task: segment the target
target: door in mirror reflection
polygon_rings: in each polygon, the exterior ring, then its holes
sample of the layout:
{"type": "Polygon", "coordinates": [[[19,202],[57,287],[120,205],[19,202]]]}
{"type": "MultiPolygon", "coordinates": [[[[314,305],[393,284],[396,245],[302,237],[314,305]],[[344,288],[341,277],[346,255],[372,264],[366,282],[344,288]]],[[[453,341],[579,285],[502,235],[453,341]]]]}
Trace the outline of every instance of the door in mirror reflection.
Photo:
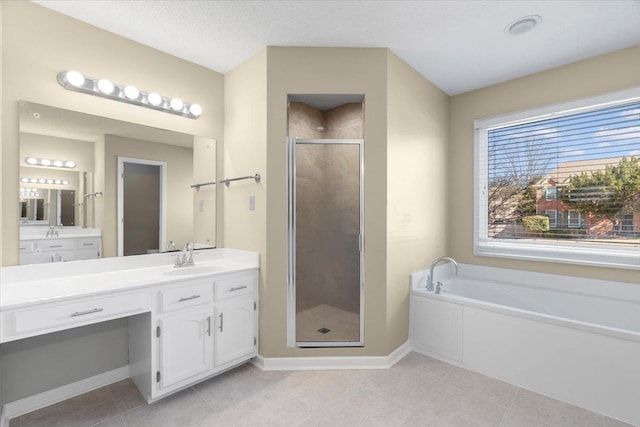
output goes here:
{"type": "Polygon", "coordinates": [[[289,143],[290,177],[290,270],[290,304],[294,303],[296,308],[290,307],[290,345],[293,337],[297,347],[363,346],[363,315],[362,270],[363,260],[362,241],[363,229],[362,140],[309,140],[291,139],[289,143]]]}
{"type": "Polygon", "coordinates": [[[149,160],[118,157],[118,187],[119,235],[118,243],[119,255],[137,255],[159,252],[163,246],[164,210],[165,163],[149,160]]]}
{"type": "Polygon", "coordinates": [[[60,196],[60,203],[58,204],[60,211],[58,216],[59,220],[58,224],[65,226],[76,226],[75,217],[75,209],[76,202],[75,195],[75,191],[71,190],[60,190],[59,194],[60,196]]]}

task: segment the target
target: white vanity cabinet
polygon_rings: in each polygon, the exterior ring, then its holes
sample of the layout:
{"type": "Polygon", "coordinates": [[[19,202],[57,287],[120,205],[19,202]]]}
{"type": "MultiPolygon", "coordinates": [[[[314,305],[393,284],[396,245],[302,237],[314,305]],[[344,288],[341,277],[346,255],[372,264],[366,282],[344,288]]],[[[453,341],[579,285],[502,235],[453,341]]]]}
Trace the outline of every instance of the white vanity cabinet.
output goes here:
{"type": "Polygon", "coordinates": [[[20,265],[28,264],[62,262],[76,260],[96,259],[101,257],[101,237],[84,237],[62,238],[53,237],[39,240],[30,239],[20,240],[20,265]]]}
{"type": "Polygon", "coordinates": [[[233,362],[248,355],[252,355],[257,344],[256,327],[256,318],[257,302],[254,297],[255,279],[248,275],[241,275],[233,277],[221,278],[215,281],[215,293],[216,297],[215,310],[216,327],[215,332],[215,367],[220,367],[233,362]]]}
{"type": "MultiPolygon", "coordinates": [[[[259,253],[222,248],[200,252],[196,267],[173,268],[171,253],[89,260],[78,263],[50,263],[41,265],[3,267],[0,271],[0,344],[120,318],[127,318],[129,345],[128,370],[131,378],[149,403],[240,365],[257,355],[258,335],[258,287],[259,253]]],[[[30,251],[36,241],[45,240],[49,246],[44,248],[38,243],[41,253],[51,250],[82,250],[78,243],[87,243],[86,251],[96,250],[88,235],[76,240],[66,238],[63,247],[57,247],[56,239],[31,239],[30,251]]]]}
{"type": "Polygon", "coordinates": [[[257,355],[257,268],[240,272],[218,274],[203,278],[180,281],[159,287],[155,293],[152,311],[149,316],[138,316],[129,320],[130,366],[132,379],[149,402],[208,378],[247,361],[257,355]]]}
{"type": "Polygon", "coordinates": [[[213,297],[212,281],[207,279],[185,283],[184,281],[157,291],[158,317],[156,331],[159,365],[156,375],[156,381],[161,389],[167,388],[186,380],[209,372],[213,367],[212,359],[213,345],[212,325],[213,297]]]}
{"type": "Polygon", "coordinates": [[[211,322],[212,318],[211,307],[185,310],[173,315],[167,316],[159,320],[160,335],[158,343],[159,357],[159,367],[156,380],[163,389],[177,384],[182,381],[208,373],[213,367],[213,342],[211,322]]]}

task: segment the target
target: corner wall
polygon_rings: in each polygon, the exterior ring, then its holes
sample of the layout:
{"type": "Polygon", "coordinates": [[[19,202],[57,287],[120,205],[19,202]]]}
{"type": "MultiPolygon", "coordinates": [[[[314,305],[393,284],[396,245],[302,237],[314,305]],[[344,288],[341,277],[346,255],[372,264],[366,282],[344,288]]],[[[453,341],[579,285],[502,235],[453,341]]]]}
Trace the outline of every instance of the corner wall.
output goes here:
{"type": "Polygon", "coordinates": [[[319,356],[364,356],[387,355],[391,346],[387,340],[385,279],[386,275],[385,233],[386,227],[386,55],[387,49],[319,48],[291,48],[267,47],[267,120],[267,166],[270,183],[267,187],[266,248],[268,254],[266,279],[261,290],[262,305],[261,324],[269,325],[261,329],[260,354],[266,357],[319,356]],[[287,347],[286,331],[287,295],[287,176],[286,149],[287,123],[287,94],[312,94],[353,93],[365,95],[365,279],[365,348],[318,348],[292,349],[287,347]]]}
{"type": "Polygon", "coordinates": [[[388,55],[387,122],[387,238],[386,246],[387,270],[386,274],[388,342],[390,349],[395,349],[408,339],[410,274],[427,267],[434,258],[447,254],[446,235],[448,216],[446,211],[448,190],[447,175],[449,155],[448,133],[449,115],[449,96],[389,51],[388,55]]]}
{"type": "Polygon", "coordinates": [[[474,136],[473,121],[477,119],[593,96],[640,85],[640,45],[611,53],[474,91],[451,97],[451,116],[450,133],[451,155],[448,169],[449,195],[447,209],[450,219],[448,229],[448,243],[452,256],[460,262],[490,266],[603,279],[611,279],[635,283],[639,282],[637,270],[612,269],[606,268],[473,256],[473,199],[474,183],[473,168],[474,136]]]}
{"type": "MultiPolygon", "coordinates": [[[[273,327],[264,321],[264,307],[271,296],[266,292],[267,274],[267,245],[266,238],[267,226],[266,222],[267,208],[266,192],[270,176],[267,170],[267,55],[266,48],[225,75],[225,120],[224,124],[225,142],[223,161],[224,177],[229,178],[253,175],[257,173],[261,175],[261,183],[250,180],[234,182],[228,187],[221,185],[217,186],[218,195],[222,195],[224,207],[224,246],[230,248],[257,251],[260,255],[259,289],[260,309],[260,349],[264,343],[263,335],[273,327]],[[255,196],[255,210],[249,210],[249,196],[255,196]]],[[[218,179],[224,178],[219,174],[218,179]]]]}

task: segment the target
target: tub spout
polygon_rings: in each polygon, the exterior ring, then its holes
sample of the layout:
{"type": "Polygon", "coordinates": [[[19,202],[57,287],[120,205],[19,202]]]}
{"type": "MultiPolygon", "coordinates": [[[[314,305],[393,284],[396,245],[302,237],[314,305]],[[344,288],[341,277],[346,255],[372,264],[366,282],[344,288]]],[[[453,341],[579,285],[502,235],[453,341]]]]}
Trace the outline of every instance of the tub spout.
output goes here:
{"type": "Polygon", "coordinates": [[[434,285],[434,269],[438,264],[442,263],[449,262],[453,264],[455,268],[455,274],[458,275],[458,264],[453,258],[444,256],[436,259],[432,262],[430,269],[430,274],[427,281],[427,291],[432,292],[435,290],[434,285]]]}

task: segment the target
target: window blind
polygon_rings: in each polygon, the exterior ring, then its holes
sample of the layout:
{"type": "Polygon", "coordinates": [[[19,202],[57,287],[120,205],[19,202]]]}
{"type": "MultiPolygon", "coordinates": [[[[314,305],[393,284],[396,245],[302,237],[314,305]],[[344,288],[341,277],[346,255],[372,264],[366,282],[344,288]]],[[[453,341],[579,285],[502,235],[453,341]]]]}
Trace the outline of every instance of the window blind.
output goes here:
{"type": "Polygon", "coordinates": [[[593,110],[512,124],[500,124],[486,129],[484,140],[486,147],[481,151],[479,163],[486,166],[486,181],[481,191],[486,192],[486,203],[487,239],[539,239],[549,241],[570,241],[588,244],[606,243],[611,245],[640,246],[640,102],[637,101],[593,110]]]}

